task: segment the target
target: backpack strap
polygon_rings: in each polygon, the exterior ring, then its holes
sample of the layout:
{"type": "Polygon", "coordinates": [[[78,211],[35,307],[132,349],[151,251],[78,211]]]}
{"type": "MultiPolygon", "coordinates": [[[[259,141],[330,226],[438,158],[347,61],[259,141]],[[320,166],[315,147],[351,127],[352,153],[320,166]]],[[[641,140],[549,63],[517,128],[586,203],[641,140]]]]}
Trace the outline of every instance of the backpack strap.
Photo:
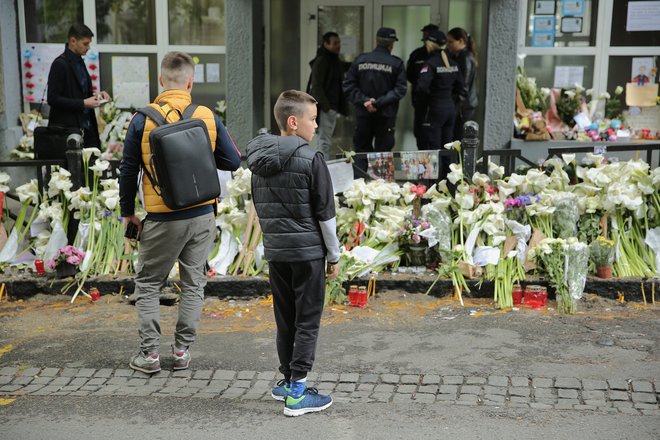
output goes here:
{"type": "Polygon", "coordinates": [[[148,106],[138,109],[137,108],[137,113],[140,113],[152,119],[157,126],[165,125],[168,123],[164,116],[157,110],[152,107],[148,106]]]}
{"type": "Polygon", "coordinates": [[[181,120],[188,119],[190,119],[198,107],[198,105],[196,104],[191,104],[186,107],[181,117],[181,120]]]}

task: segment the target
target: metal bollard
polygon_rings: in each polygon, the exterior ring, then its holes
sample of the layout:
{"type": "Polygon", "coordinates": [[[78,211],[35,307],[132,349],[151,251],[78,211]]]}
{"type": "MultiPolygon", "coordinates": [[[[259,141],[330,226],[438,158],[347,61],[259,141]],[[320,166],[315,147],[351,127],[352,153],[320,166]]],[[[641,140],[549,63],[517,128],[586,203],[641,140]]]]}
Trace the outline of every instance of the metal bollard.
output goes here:
{"type": "Polygon", "coordinates": [[[479,125],[474,121],[465,121],[463,129],[463,138],[461,142],[461,153],[463,156],[463,173],[467,180],[470,180],[475,172],[476,168],[476,156],[479,144],[479,125]]]}

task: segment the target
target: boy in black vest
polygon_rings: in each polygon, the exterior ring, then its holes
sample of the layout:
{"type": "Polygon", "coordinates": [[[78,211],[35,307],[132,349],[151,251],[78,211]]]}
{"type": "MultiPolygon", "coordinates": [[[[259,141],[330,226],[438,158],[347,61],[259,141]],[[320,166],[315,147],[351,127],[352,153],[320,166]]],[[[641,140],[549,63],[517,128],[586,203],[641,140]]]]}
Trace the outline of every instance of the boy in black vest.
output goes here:
{"type": "Polygon", "coordinates": [[[306,378],[313,365],[325,294],[325,277],[332,279],[338,275],[339,246],[337,238],[334,200],[331,178],[322,153],[310,149],[308,142],[312,140],[316,129],[317,101],[311,96],[301,91],[289,90],[280,95],[274,107],[274,114],[282,136],[263,134],[249,142],[247,149],[247,164],[252,173],[252,188],[253,200],[263,233],[265,256],[269,264],[269,275],[272,292],[277,332],[276,342],[280,365],[279,370],[285,377],[271,393],[275,399],[285,401],[284,415],[296,416],[325,409],[332,404],[332,397],[318,394],[317,389],[306,387],[306,378]]]}

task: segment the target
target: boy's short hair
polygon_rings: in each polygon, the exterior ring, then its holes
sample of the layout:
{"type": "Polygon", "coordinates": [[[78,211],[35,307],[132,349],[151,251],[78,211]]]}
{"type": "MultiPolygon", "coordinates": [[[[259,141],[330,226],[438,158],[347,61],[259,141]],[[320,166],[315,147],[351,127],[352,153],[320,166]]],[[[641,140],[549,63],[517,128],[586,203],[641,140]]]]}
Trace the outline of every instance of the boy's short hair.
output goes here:
{"type": "Polygon", "coordinates": [[[274,106],[274,117],[281,131],[286,131],[288,117],[293,115],[298,117],[302,116],[306,109],[304,105],[313,104],[313,105],[317,104],[317,100],[310,95],[304,92],[296,90],[287,90],[280,94],[274,106]]]}
{"type": "Polygon", "coordinates": [[[68,31],[67,40],[73,36],[77,41],[83,38],[89,38],[91,39],[94,35],[90,28],[83,24],[78,23],[71,26],[68,31]]]}
{"type": "Polygon", "coordinates": [[[183,52],[173,51],[167,53],[161,61],[161,73],[164,82],[176,84],[183,84],[187,82],[190,77],[194,75],[195,64],[191,56],[183,52]]]}

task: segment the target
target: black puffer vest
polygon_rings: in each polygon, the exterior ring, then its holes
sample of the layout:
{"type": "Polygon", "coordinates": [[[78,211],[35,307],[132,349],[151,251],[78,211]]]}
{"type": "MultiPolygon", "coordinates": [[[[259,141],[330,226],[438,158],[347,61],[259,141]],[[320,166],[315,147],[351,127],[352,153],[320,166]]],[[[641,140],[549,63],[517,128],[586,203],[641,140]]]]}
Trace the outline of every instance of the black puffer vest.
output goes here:
{"type": "Polygon", "coordinates": [[[261,135],[249,142],[247,148],[247,164],[252,173],[252,192],[253,200],[262,230],[266,261],[285,262],[304,261],[325,258],[326,251],[319,224],[315,217],[311,201],[312,160],[317,152],[310,149],[307,142],[297,136],[287,136],[261,135]]]}

